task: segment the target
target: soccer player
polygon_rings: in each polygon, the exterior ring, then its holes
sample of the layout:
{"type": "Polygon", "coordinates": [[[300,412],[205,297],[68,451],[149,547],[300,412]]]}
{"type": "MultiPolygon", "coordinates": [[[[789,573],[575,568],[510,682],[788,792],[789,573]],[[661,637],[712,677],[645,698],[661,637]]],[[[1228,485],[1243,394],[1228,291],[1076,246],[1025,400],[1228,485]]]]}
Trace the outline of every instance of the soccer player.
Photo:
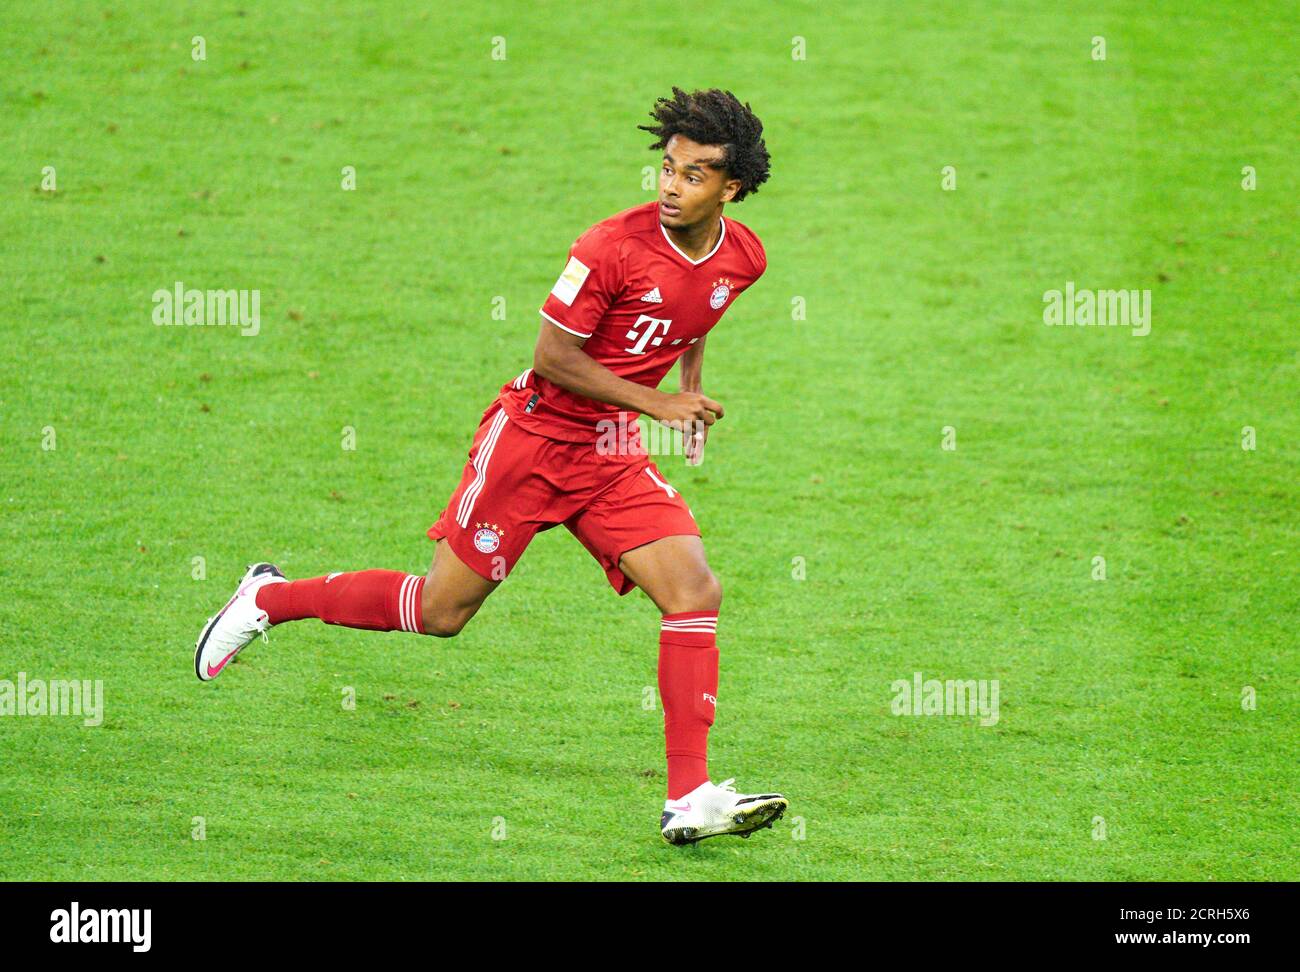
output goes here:
{"type": "Polygon", "coordinates": [[[725,415],[721,404],[701,392],[705,337],[736,298],[758,280],[766,268],[765,250],[752,230],[722,214],[725,203],[742,201],[769,178],[769,159],[759,119],[731,93],[716,89],[687,93],[674,86],[672,97],[658,99],[645,126],[663,155],[657,200],[625,210],[590,227],[570,248],[568,261],[543,305],[532,365],[506,384],[482,416],[459,484],[428,534],[437,547],[427,576],[368,569],[290,582],[269,562],[251,565],[234,595],[202,630],[195,651],[195,671],[202,681],[214,679],[240,650],[273,625],[309,618],[354,628],[455,636],[512,569],[535,534],[563,523],[601,564],[618,595],[640,586],[660,610],[658,683],[664,710],[668,783],[659,829],[665,841],[679,845],[722,834],[748,835],[781,817],[788,801],[778,793],[738,794],[730,783],[709,782],[706,740],[715,715],[719,655],[715,639],[722,588],[709,566],[695,518],[682,497],[644,452],[634,419],[639,412],[682,433],[687,462],[699,464],[710,428],[725,415]],[[659,391],[657,385],[680,358],[680,392],[659,391]]]}

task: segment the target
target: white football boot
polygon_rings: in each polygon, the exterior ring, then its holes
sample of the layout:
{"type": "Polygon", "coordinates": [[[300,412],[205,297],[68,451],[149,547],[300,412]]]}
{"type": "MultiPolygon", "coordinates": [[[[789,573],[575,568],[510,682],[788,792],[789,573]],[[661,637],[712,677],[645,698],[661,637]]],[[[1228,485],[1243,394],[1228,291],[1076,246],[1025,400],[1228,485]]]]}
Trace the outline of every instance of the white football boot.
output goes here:
{"type": "Polygon", "coordinates": [[[661,820],[661,833],[665,841],[674,845],[692,844],[707,837],[732,834],[746,838],[754,831],[770,826],[783,815],[789,803],[782,795],[773,793],[754,795],[737,793],[733,787],[734,779],[728,779],[719,786],[707,781],[678,800],[666,801],[661,820]]]}
{"type": "Polygon", "coordinates": [[[201,681],[213,680],[239,652],[260,633],[265,640],[265,632],[270,626],[266,612],[256,607],[256,592],[267,584],[288,582],[276,565],[268,563],[258,563],[249,567],[234,595],[218,613],[209,619],[197,641],[195,653],[195,673],[201,681]]]}

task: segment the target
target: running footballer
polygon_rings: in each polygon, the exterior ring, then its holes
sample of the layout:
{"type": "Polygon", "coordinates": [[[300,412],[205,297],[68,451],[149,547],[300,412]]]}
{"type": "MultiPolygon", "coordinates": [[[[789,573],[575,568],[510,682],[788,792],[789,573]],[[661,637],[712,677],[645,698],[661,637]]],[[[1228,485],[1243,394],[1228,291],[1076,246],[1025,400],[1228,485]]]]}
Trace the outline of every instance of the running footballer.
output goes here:
{"type": "Polygon", "coordinates": [[[716,706],[719,655],[715,639],[721,592],[688,504],[642,449],[635,420],[638,412],[682,432],[687,461],[699,463],[711,427],[724,416],[723,406],[702,392],[702,365],[707,336],[733,302],[764,273],[767,257],[757,235],[722,212],[758,189],[769,177],[769,159],[759,119],[730,92],[714,89],[688,93],[676,87],[651,110],[652,149],[664,152],[657,199],[606,218],[577,237],[560,277],[543,304],[532,366],[506,383],[481,418],[459,484],[428,534],[437,544],[427,576],[375,569],[290,581],[269,562],[251,565],[232,598],[204,627],[196,645],[195,668],[200,680],[212,680],[253,639],[274,625],[309,618],[347,627],[451,637],[458,634],[515,565],[536,533],[562,524],[588,549],[620,596],[639,586],[660,610],[658,682],[664,709],[668,786],[659,829],[669,844],[686,844],[720,834],[748,835],[780,818],[788,803],[779,793],[738,794],[730,783],[709,782],[706,742],[716,706]],[[659,382],[680,359],[680,391],[658,391],[659,382]]]}

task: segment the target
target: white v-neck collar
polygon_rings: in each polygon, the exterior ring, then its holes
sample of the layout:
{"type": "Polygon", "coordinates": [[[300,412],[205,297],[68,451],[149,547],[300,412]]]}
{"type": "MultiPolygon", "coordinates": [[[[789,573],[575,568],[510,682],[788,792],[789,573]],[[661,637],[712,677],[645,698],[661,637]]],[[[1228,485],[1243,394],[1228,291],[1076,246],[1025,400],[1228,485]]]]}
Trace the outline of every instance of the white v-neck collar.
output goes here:
{"type": "Polygon", "coordinates": [[[719,216],[721,228],[718,242],[712,250],[699,260],[693,260],[678,247],[672,240],[661,221],[659,227],[664,238],[673,249],[693,266],[697,266],[706,261],[716,253],[725,239],[726,230],[725,225],[725,217],[719,216]]]}

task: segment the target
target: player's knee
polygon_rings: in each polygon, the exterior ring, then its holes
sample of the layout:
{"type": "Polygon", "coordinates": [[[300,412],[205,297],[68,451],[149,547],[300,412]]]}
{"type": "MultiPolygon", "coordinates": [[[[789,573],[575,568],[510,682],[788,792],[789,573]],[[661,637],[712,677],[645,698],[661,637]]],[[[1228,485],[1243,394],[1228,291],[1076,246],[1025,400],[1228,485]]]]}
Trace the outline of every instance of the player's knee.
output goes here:
{"type": "Polygon", "coordinates": [[[709,611],[716,612],[720,609],[722,598],[722,587],[718,577],[706,568],[701,573],[693,577],[673,593],[664,606],[666,614],[709,611]]]}
{"type": "Polygon", "coordinates": [[[421,621],[423,630],[426,634],[442,638],[450,638],[459,634],[477,610],[477,605],[467,606],[435,597],[426,597],[422,604],[422,614],[421,621]]]}
{"type": "Polygon", "coordinates": [[[722,600],[722,586],[718,577],[709,570],[701,592],[701,598],[706,605],[697,610],[719,611],[722,600]]]}
{"type": "Polygon", "coordinates": [[[424,633],[441,638],[448,638],[456,636],[464,628],[473,612],[436,606],[431,609],[425,609],[422,620],[424,633]]]}

